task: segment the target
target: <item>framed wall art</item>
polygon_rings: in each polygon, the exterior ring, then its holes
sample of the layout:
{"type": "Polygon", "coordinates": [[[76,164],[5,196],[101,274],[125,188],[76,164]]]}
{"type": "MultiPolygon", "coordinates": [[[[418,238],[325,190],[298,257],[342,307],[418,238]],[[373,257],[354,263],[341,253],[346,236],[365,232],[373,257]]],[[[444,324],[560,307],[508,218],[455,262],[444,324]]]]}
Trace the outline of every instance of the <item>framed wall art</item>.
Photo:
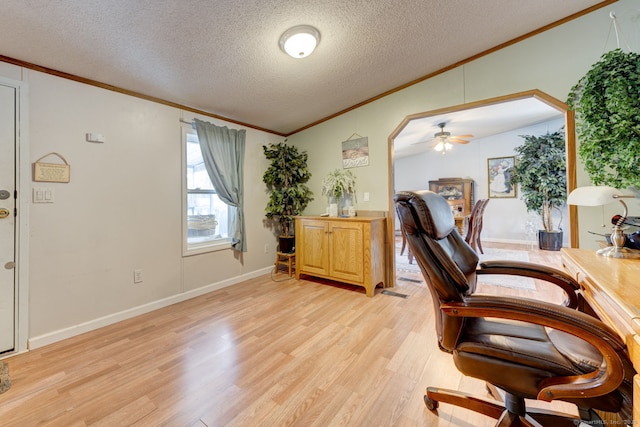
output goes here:
{"type": "Polygon", "coordinates": [[[514,155],[509,157],[488,158],[487,161],[488,185],[488,198],[516,198],[517,194],[517,186],[511,182],[511,177],[512,171],[515,164],[515,159],[514,155]]]}
{"type": "Polygon", "coordinates": [[[369,154],[368,137],[362,137],[354,133],[350,138],[342,142],[342,150],[343,168],[349,168],[367,166],[369,163],[369,154]],[[359,138],[354,138],[355,135],[359,138]]]}

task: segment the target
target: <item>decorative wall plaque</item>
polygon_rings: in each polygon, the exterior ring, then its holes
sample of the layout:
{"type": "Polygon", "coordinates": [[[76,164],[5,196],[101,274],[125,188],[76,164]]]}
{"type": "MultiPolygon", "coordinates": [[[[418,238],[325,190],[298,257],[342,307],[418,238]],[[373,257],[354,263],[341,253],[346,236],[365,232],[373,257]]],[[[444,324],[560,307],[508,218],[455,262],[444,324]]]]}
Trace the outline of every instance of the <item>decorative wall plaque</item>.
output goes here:
{"type": "Polygon", "coordinates": [[[38,182],[51,182],[66,183],[70,182],[70,166],[62,155],[52,152],[43,156],[34,162],[33,167],[33,181],[38,182]],[[47,163],[41,162],[42,159],[53,155],[61,159],[65,163],[47,163]]]}

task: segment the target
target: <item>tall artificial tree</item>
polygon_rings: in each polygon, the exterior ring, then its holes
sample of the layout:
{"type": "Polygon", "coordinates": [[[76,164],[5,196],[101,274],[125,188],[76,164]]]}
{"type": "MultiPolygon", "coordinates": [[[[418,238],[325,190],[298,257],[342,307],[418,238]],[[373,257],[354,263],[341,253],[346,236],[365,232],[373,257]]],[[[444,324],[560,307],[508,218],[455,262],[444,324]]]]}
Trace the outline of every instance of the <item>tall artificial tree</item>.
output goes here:
{"type": "Polygon", "coordinates": [[[531,135],[521,135],[524,140],[523,144],[515,148],[517,154],[516,163],[513,169],[511,178],[512,182],[520,184],[522,198],[528,210],[541,215],[544,230],[548,232],[556,231],[552,219],[552,210],[558,209],[566,203],[567,196],[566,161],[566,154],[564,130],[562,129],[555,132],[539,136],[531,135]]]}
{"type": "Polygon", "coordinates": [[[269,194],[269,200],[265,210],[266,218],[277,220],[280,227],[280,236],[290,236],[294,217],[302,214],[309,202],[313,200],[312,193],[307,184],[311,176],[307,166],[308,153],[299,151],[296,147],[281,142],[263,146],[264,155],[271,162],[263,176],[263,181],[267,186],[269,194]]]}

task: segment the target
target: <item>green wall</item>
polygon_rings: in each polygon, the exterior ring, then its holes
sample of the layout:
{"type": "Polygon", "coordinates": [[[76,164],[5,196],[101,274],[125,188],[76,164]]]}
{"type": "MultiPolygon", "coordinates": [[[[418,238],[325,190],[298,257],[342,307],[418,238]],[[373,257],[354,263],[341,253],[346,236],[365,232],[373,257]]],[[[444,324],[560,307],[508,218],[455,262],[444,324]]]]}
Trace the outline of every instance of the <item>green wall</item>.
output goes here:
{"type": "MultiPolygon", "coordinates": [[[[635,0],[621,0],[613,5],[584,16],[416,84],[289,137],[290,142],[308,151],[313,176],[309,184],[316,196],[305,213],[314,214],[325,211],[326,201],[320,191],[321,180],[330,170],[341,167],[341,143],[355,133],[368,137],[370,153],[368,166],[352,169],[357,176],[358,210],[389,210],[388,181],[389,171],[388,138],[407,115],[463,104],[534,89],[540,90],[564,102],[569,90],[606,51],[617,47],[615,35],[609,33],[611,20],[608,13],[615,11],[620,29],[633,50],[638,51],[640,46],[638,24],[640,13],[635,0]],[[363,192],[370,192],[370,202],[363,201],[363,192]]],[[[579,208],[580,247],[595,246],[594,238],[586,230],[602,232],[602,209],[579,208]]],[[[578,164],[578,186],[589,185],[589,179],[578,164]]],[[[630,215],[640,215],[639,204],[630,208],[630,215]]],[[[617,213],[616,206],[612,206],[611,215],[617,213]]],[[[610,213],[605,210],[604,219],[610,213]]],[[[428,49],[422,54],[429,55],[428,49]]]]}

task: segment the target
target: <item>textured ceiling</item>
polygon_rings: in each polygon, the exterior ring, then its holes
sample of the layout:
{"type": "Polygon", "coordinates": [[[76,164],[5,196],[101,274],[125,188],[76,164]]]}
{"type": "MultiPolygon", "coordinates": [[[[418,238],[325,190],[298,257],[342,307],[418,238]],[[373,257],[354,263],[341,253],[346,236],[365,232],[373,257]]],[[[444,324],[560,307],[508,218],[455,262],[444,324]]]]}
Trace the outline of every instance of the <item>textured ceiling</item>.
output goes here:
{"type": "Polygon", "coordinates": [[[602,2],[597,0],[272,0],[3,0],[0,16],[0,55],[132,91],[214,114],[238,122],[284,134],[288,134],[369,99],[602,2]],[[292,59],[279,50],[278,38],[286,29],[299,24],[313,25],[321,32],[321,41],[313,55],[303,59],[292,59]]]}

